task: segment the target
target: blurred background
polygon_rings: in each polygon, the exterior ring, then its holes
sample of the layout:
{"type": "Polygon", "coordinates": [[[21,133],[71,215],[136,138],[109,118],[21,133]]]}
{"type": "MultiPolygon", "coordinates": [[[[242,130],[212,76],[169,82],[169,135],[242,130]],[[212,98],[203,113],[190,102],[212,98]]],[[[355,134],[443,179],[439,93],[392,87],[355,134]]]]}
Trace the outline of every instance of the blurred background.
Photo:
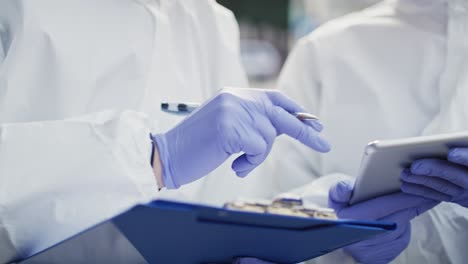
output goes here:
{"type": "Polygon", "coordinates": [[[272,88],[275,84],[276,79],[289,51],[299,38],[306,35],[322,24],[329,20],[367,7],[380,1],[378,0],[254,0],[218,0],[218,2],[233,11],[240,25],[241,45],[241,57],[252,87],[272,88]]]}

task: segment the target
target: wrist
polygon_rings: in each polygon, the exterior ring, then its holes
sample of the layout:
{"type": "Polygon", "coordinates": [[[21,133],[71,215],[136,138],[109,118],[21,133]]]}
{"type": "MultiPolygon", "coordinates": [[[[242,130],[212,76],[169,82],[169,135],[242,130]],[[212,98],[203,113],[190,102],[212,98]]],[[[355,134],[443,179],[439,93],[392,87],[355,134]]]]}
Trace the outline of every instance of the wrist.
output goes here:
{"type": "Polygon", "coordinates": [[[160,134],[152,135],[153,146],[154,148],[153,169],[155,173],[155,176],[157,180],[161,182],[160,188],[165,187],[169,189],[177,189],[179,186],[175,184],[173,180],[172,175],[170,168],[169,152],[167,147],[167,143],[164,135],[160,134]]]}
{"type": "Polygon", "coordinates": [[[162,175],[162,164],[159,152],[159,150],[156,143],[154,141],[153,146],[153,158],[152,162],[153,172],[157,182],[159,189],[165,187],[162,175]]]}

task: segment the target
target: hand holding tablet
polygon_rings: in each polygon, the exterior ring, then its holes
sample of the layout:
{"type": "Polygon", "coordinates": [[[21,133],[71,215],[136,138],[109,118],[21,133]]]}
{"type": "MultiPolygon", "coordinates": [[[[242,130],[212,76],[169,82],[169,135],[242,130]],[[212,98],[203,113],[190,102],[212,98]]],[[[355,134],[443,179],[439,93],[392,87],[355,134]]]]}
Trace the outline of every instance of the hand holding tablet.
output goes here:
{"type": "Polygon", "coordinates": [[[349,205],[349,200],[353,191],[353,182],[347,181],[337,182],[330,190],[329,195],[329,206],[334,209],[340,218],[359,219],[377,219],[383,221],[388,221],[397,223],[397,228],[394,232],[380,236],[354,244],[344,248],[345,252],[349,253],[358,263],[389,263],[394,259],[408,246],[411,236],[411,228],[410,221],[414,218],[437,205],[440,202],[421,197],[399,192],[374,198],[354,205],[349,205]]]}
{"type": "Polygon", "coordinates": [[[454,148],[449,151],[446,160],[442,159],[424,159],[418,160],[412,163],[410,168],[403,171],[401,175],[402,184],[401,188],[403,192],[428,198],[434,200],[456,203],[464,207],[468,207],[468,148],[454,148]]]}
{"type": "MultiPolygon", "coordinates": [[[[455,148],[467,150],[468,144],[468,132],[462,132],[460,133],[445,134],[430,136],[378,141],[372,142],[367,146],[363,157],[359,174],[355,184],[353,194],[349,202],[350,204],[354,204],[377,197],[401,191],[402,185],[402,180],[410,184],[418,184],[425,188],[449,188],[446,186],[441,186],[437,178],[433,178],[429,185],[431,186],[424,186],[425,179],[413,177],[410,179],[403,174],[403,170],[411,168],[410,173],[417,175],[422,175],[436,177],[443,179],[442,174],[446,177],[453,177],[454,174],[458,175],[458,180],[452,179],[452,184],[457,185],[466,191],[468,184],[468,155],[463,152],[463,156],[452,154],[451,149],[455,148]],[[416,169],[418,162],[423,162],[417,160],[423,160],[426,167],[430,167],[432,173],[424,173],[416,169]],[[466,177],[460,176],[462,171],[466,177]]],[[[446,193],[455,199],[462,199],[464,194],[456,195],[454,189],[457,186],[449,185],[450,189],[445,192],[442,190],[438,191],[443,194],[446,193]]],[[[404,184],[405,192],[418,195],[422,195],[422,190],[420,186],[407,188],[409,186],[404,184]]],[[[426,196],[423,197],[436,198],[426,196]]]]}

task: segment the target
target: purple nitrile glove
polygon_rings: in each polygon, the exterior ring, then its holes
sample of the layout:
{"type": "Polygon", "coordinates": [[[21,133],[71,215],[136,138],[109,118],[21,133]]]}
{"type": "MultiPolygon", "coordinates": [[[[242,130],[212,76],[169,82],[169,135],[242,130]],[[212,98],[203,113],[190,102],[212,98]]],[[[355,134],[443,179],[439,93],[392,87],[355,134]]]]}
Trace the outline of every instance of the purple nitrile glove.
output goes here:
{"type": "Polygon", "coordinates": [[[401,175],[402,184],[401,188],[403,192],[420,196],[440,201],[452,202],[468,208],[468,148],[454,148],[449,151],[448,160],[434,159],[423,159],[413,162],[410,169],[404,171],[401,175]]]}
{"type": "Polygon", "coordinates": [[[354,183],[350,181],[342,181],[333,186],[330,190],[329,195],[329,206],[334,209],[340,218],[367,220],[379,220],[393,222],[397,223],[397,229],[387,234],[381,235],[371,239],[359,242],[344,248],[345,252],[352,256],[357,262],[377,264],[382,263],[388,263],[394,259],[408,246],[411,235],[411,229],[410,220],[430,209],[439,203],[422,197],[401,193],[396,193],[379,197],[350,206],[348,203],[352,194],[354,183]]]}
{"type": "Polygon", "coordinates": [[[232,263],[235,264],[274,264],[274,263],[258,259],[254,258],[238,258],[232,263]]]}
{"type": "Polygon", "coordinates": [[[238,176],[244,177],[265,160],[271,149],[274,141],[278,135],[285,134],[320,152],[326,152],[330,150],[330,144],[319,136],[322,126],[318,121],[312,121],[302,122],[290,113],[306,111],[304,109],[280,92],[275,90],[231,88],[223,90],[168,132],[154,136],[159,152],[163,169],[163,179],[166,187],[172,189],[197,180],[215,169],[234,153],[243,153],[232,163],[232,168],[238,176]]]}

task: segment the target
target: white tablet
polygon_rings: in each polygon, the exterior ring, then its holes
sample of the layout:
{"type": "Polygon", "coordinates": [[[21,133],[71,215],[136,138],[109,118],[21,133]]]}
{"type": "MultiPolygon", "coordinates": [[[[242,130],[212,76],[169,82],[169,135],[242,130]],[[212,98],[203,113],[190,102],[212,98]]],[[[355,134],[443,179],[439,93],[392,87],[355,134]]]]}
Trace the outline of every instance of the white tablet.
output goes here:
{"type": "Polygon", "coordinates": [[[408,167],[415,160],[423,158],[437,158],[446,159],[449,149],[453,147],[468,147],[468,132],[461,132],[459,133],[445,134],[429,136],[409,138],[390,140],[374,141],[368,144],[365,150],[356,182],[350,204],[354,204],[363,201],[380,196],[400,191],[400,175],[403,169],[408,167]]]}

